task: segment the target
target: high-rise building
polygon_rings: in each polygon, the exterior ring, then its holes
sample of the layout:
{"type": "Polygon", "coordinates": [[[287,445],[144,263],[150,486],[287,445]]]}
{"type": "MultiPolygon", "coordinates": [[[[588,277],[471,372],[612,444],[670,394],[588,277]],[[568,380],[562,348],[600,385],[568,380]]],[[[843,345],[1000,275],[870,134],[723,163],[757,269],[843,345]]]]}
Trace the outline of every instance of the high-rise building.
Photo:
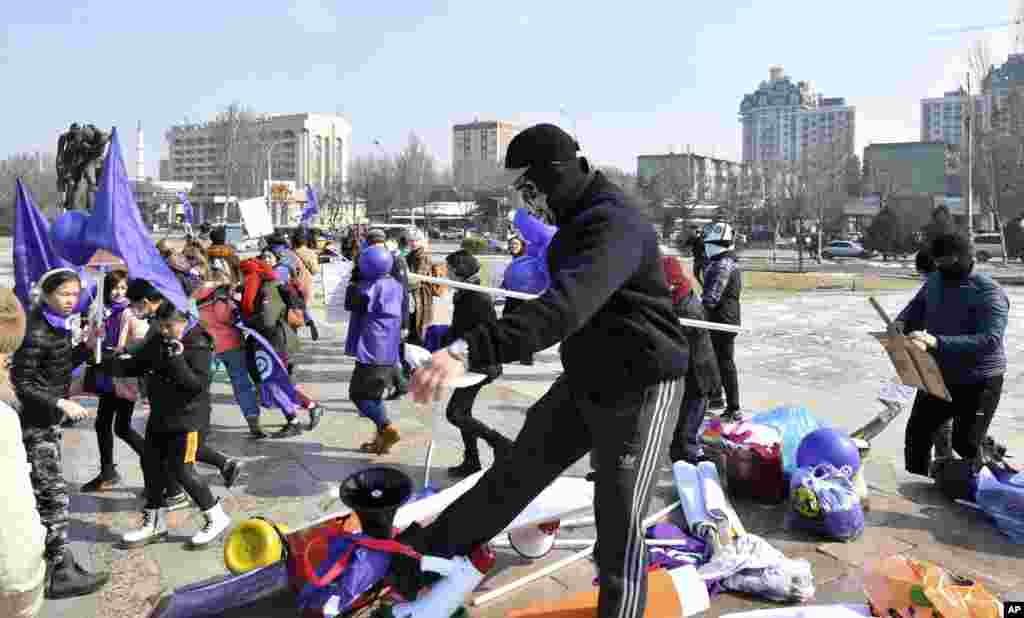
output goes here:
{"type": "Polygon", "coordinates": [[[770,68],[769,81],[762,82],[756,91],[743,97],[740,108],[740,120],[742,124],[742,161],[747,162],[774,161],[798,161],[810,151],[822,145],[838,144],[844,152],[853,153],[855,141],[855,107],[847,104],[844,98],[825,98],[815,93],[810,81],[793,83],[780,66],[774,66],[770,68]]]}
{"type": "Polygon", "coordinates": [[[509,122],[477,120],[471,123],[454,125],[452,131],[452,165],[454,181],[459,189],[473,190],[494,189],[488,185],[498,169],[503,166],[505,154],[509,143],[519,131],[519,127],[509,122]]]}
{"type": "Polygon", "coordinates": [[[1009,54],[1005,63],[997,67],[992,67],[982,85],[982,93],[990,96],[989,106],[990,112],[990,126],[993,130],[1005,133],[1009,132],[1013,121],[1012,116],[1021,114],[1019,108],[1024,105],[1021,101],[1024,97],[1024,53],[1009,54]],[[1011,102],[1011,92],[1018,99],[1011,102]],[[1011,104],[1018,108],[1011,113],[1011,104]]]}
{"type": "Polygon", "coordinates": [[[965,90],[961,89],[944,93],[943,97],[921,99],[921,142],[941,142],[951,146],[960,146],[965,138],[965,116],[969,113],[972,100],[975,108],[976,126],[985,129],[989,127],[991,96],[986,94],[968,96],[965,90]]]}
{"type": "MultiPolygon", "coordinates": [[[[345,184],[351,149],[351,123],[338,114],[299,113],[295,114],[274,114],[252,120],[245,136],[218,121],[173,126],[168,133],[169,153],[166,169],[170,174],[169,180],[194,182],[193,204],[199,211],[196,218],[200,221],[223,218],[227,215],[222,200],[213,199],[228,194],[243,199],[264,194],[267,177],[267,156],[270,149],[270,179],[274,181],[290,181],[300,188],[307,184],[322,188],[345,184]],[[233,143],[231,158],[227,152],[228,143],[233,143]]],[[[161,165],[161,177],[166,166],[161,165]]]]}

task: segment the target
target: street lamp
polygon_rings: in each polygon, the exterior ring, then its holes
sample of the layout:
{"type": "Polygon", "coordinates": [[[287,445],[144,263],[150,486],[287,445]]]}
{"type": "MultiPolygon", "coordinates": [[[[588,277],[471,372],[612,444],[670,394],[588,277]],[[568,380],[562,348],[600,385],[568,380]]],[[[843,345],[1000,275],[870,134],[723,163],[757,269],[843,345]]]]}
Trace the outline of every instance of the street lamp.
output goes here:
{"type": "Polygon", "coordinates": [[[272,154],[274,147],[289,140],[286,138],[275,141],[267,148],[267,207],[269,212],[271,208],[271,202],[272,172],[271,164],[272,160],[272,154]]]}

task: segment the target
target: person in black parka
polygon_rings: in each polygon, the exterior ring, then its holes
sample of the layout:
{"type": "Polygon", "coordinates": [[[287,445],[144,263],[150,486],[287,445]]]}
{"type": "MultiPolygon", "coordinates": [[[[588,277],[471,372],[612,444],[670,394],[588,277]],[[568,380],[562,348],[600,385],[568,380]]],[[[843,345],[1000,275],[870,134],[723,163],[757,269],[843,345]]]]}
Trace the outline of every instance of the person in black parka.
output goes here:
{"type": "MultiPolygon", "coordinates": [[[[496,460],[504,457],[512,444],[511,440],[472,416],[472,406],[480,390],[502,375],[502,366],[494,365],[486,371],[487,379],[470,387],[454,389],[446,411],[447,419],[460,430],[464,445],[464,458],[461,464],[448,470],[449,475],[455,477],[469,476],[481,469],[477,439],[483,439],[493,449],[496,460]]],[[[454,308],[452,323],[442,344],[448,345],[479,324],[498,321],[492,297],[485,293],[456,289],[453,300],[454,308]]],[[[459,250],[446,257],[450,275],[456,280],[479,285],[480,262],[466,250],[459,250]]]]}

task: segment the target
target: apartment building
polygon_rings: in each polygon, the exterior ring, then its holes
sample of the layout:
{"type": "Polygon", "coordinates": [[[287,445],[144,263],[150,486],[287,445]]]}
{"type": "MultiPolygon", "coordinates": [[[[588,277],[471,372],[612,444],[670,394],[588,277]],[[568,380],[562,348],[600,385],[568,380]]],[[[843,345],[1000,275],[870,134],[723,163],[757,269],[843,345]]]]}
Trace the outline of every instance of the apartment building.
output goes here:
{"type": "Polygon", "coordinates": [[[964,88],[947,92],[941,97],[921,99],[921,142],[941,142],[951,146],[960,147],[966,139],[965,121],[973,103],[976,126],[984,130],[990,128],[991,95],[985,94],[968,96],[964,88]]]}
{"type": "Polygon", "coordinates": [[[503,166],[505,154],[509,143],[520,130],[518,126],[510,122],[498,121],[475,121],[471,123],[454,125],[452,129],[452,160],[453,178],[457,187],[466,190],[481,190],[492,189],[489,184],[497,169],[503,166]]]}

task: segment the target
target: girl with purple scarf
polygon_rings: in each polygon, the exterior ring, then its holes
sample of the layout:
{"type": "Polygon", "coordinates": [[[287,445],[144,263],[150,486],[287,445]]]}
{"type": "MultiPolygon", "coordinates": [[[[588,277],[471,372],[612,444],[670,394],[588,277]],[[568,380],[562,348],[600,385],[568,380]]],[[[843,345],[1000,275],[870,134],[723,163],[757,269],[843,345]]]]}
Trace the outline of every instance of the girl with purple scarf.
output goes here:
{"type": "MultiPolygon", "coordinates": [[[[95,426],[101,466],[100,474],[82,487],[82,492],[97,492],[111,490],[122,481],[113,459],[114,435],[122,439],[141,459],[144,443],[143,437],[131,428],[131,421],[139,391],[134,379],[114,378],[91,367],[86,382],[93,386],[91,390],[100,396],[95,426]]],[[[124,270],[114,270],[106,275],[104,283],[104,301],[106,312],[104,323],[104,342],[107,349],[122,352],[127,344],[144,337],[146,324],[135,317],[127,298],[128,276],[124,270]]]]}

